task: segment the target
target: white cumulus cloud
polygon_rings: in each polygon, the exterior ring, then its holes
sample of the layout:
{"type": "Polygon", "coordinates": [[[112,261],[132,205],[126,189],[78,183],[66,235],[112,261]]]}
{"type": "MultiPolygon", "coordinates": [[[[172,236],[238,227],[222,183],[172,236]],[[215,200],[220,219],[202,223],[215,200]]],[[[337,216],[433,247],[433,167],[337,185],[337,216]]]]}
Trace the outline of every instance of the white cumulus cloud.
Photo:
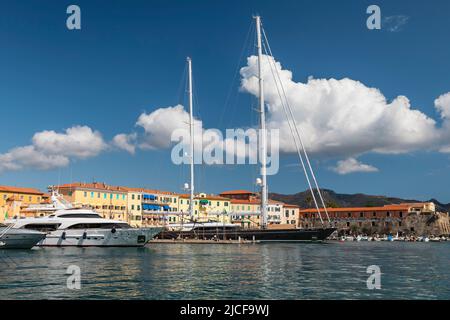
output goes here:
{"type": "Polygon", "coordinates": [[[349,158],[344,160],[338,161],[336,167],[332,168],[333,170],[339,174],[343,175],[351,173],[360,172],[376,172],[379,170],[375,167],[367,164],[365,164],[359,161],[354,158],[349,158]]]}
{"type": "MultiPolygon", "coordinates": [[[[189,115],[182,105],[175,105],[177,106],[159,108],[153,112],[141,114],[138,119],[136,125],[142,127],[145,132],[145,136],[140,145],[141,148],[146,149],[152,149],[167,148],[172,145],[171,138],[173,132],[177,129],[185,129],[189,130],[189,115]]],[[[194,128],[201,128],[202,126],[201,121],[194,119],[194,128]]],[[[196,133],[199,130],[195,130],[196,133]]],[[[194,142],[196,140],[194,136],[194,142]]]]}
{"type": "Polygon", "coordinates": [[[5,153],[0,154],[0,172],[26,169],[30,168],[32,169],[47,170],[55,168],[67,166],[71,159],[84,159],[95,156],[107,148],[107,144],[104,142],[100,133],[86,126],[75,126],[67,129],[64,133],[58,133],[54,131],[42,131],[34,134],[31,145],[13,148],[5,153]]]}
{"type": "Polygon", "coordinates": [[[440,113],[442,120],[443,118],[443,123],[441,132],[441,136],[442,146],[439,151],[446,153],[450,153],[450,91],[449,93],[444,94],[437,98],[434,102],[436,108],[440,113]]]}
{"type": "Polygon", "coordinates": [[[135,154],[137,134],[135,133],[127,134],[121,133],[123,134],[118,134],[114,137],[112,141],[112,145],[118,148],[126,151],[130,153],[131,154],[135,154]]]}
{"type": "MultiPolygon", "coordinates": [[[[268,107],[267,122],[268,128],[280,128],[280,151],[292,152],[296,150],[276,85],[273,74],[279,74],[296,123],[300,129],[308,151],[326,157],[355,158],[362,154],[370,152],[392,154],[406,153],[418,150],[439,150],[442,146],[442,136],[445,130],[446,123],[439,129],[435,120],[427,116],[419,110],[412,107],[408,98],[400,95],[389,102],[379,89],[369,87],[360,82],[348,78],[340,79],[314,79],[310,77],[306,83],[293,81],[291,71],[282,68],[281,64],[269,56],[263,56],[263,68],[265,99],[268,107]]],[[[247,66],[241,68],[241,90],[258,96],[257,57],[252,56],[247,59],[247,66]]],[[[443,117],[448,118],[450,109],[447,94],[436,99],[436,107],[443,117]]]]}

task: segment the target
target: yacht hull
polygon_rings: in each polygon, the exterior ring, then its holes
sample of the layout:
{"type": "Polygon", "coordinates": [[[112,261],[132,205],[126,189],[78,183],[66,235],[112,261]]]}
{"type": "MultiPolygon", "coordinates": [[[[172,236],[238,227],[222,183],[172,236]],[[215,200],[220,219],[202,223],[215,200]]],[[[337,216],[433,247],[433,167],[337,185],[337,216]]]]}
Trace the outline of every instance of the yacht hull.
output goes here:
{"type": "Polygon", "coordinates": [[[45,238],[45,233],[34,231],[28,230],[10,229],[5,232],[4,228],[0,228],[0,249],[30,249],[36,245],[45,238]]]}
{"type": "Polygon", "coordinates": [[[175,239],[179,238],[196,239],[206,239],[243,240],[253,240],[261,242],[272,241],[276,242],[291,241],[322,241],[327,239],[337,228],[325,228],[303,229],[240,229],[234,230],[217,228],[204,230],[200,229],[187,231],[171,231],[165,230],[157,237],[164,239],[175,239]]]}
{"type": "Polygon", "coordinates": [[[161,232],[162,228],[142,228],[138,229],[117,229],[114,233],[109,229],[68,230],[58,230],[48,233],[45,239],[39,242],[37,246],[48,247],[141,247],[145,246],[147,242],[161,232]]]}

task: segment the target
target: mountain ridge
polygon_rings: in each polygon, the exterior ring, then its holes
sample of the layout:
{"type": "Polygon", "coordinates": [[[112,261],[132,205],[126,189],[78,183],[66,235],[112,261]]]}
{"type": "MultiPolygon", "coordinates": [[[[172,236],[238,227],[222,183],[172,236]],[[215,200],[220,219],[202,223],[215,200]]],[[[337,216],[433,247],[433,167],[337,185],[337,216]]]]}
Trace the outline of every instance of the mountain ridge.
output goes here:
{"type": "MultiPolygon", "coordinates": [[[[406,199],[381,195],[370,195],[362,193],[351,194],[337,193],[330,189],[321,189],[322,194],[325,203],[327,207],[364,207],[383,206],[389,204],[409,203],[418,202],[424,202],[422,201],[411,199],[406,199]]],[[[269,198],[274,200],[283,202],[289,204],[297,205],[303,208],[307,208],[314,207],[314,203],[309,190],[305,190],[294,194],[269,193],[269,198]]],[[[439,211],[450,212],[450,203],[442,203],[433,198],[425,202],[432,202],[436,205],[436,210],[439,211]]]]}

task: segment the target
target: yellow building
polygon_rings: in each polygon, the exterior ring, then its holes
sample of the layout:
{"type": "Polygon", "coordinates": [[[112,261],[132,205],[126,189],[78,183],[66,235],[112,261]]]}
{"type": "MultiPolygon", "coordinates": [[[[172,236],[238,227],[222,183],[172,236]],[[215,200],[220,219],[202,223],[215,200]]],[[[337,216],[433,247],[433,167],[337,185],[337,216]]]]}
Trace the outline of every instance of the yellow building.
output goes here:
{"type": "Polygon", "coordinates": [[[104,183],[78,183],[65,184],[57,187],[57,188],[62,195],[75,206],[79,206],[92,209],[105,218],[120,220],[125,221],[129,221],[128,216],[128,192],[127,188],[116,186],[111,186],[104,183]]]}
{"type": "Polygon", "coordinates": [[[261,226],[261,214],[260,199],[231,199],[231,222],[238,224],[245,228],[253,228],[261,226]]]}
{"type": "Polygon", "coordinates": [[[142,227],[143,220],[142,213],[142,195],[143,193],[141,189],[135,188],[128,188],[127,199],[128,199],[127,203],[127,207],[128,219],[131,226],[136,227],[142,227]]]}
{"type": "Polygon", "coordinates": [[[128,196],[129,199],[128,208],[131,218],[130,223],[137,226],[162,225],[173,222],[177,222],[178,200],[178,195],[173,192],[149,189],[137,188],[128,188],[129,191],[128,196]],[[173,215],[169,214],[173,211],[173,215]]]}
{"type": "MultiPolygon", "coordinates": [[[[231,205],[230,200],[231,199],[215,195],[209,195],[204,193],[200,193],[194,197],[193,218],[196,221],[203,222],[214,221],[226,223],[230,223],[230,218],[229,214],[231,211],[231,205]]],[[[190,198],[188,194],[180,194],[179,197],[179,204],[178,208],[180,213],[182,213],[185,218],[186,222],[189,218],[189,198],[190,198]]],[[[181,217],[179,214],[179,220],[181,217]]]]}
{"type": "Polygon", "coordinates": [[[32,188],[28,188],[7,186],[0,186],[0,221],[2,221],[6,218],[10,218],[16,216],[21,216],[21,208],[27,206],[31,204],[40,204],[43,198],[44,193],[36,189],[32,188]]]}

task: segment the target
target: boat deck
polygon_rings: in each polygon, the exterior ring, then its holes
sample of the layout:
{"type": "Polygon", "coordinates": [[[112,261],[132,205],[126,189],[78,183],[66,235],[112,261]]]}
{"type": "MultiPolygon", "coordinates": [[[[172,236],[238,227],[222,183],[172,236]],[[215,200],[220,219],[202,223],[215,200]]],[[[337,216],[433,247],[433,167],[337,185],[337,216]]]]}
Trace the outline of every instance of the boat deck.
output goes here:
{"type": "Polygon", "coordinates": [[[149,244],[153,243],[174,244],[252,244],[259,243],[259,241],[242,240],[233,240],[229,239],[225,240],[214,240],[192,239],[153,239],[148,242],[149,244]]]}

